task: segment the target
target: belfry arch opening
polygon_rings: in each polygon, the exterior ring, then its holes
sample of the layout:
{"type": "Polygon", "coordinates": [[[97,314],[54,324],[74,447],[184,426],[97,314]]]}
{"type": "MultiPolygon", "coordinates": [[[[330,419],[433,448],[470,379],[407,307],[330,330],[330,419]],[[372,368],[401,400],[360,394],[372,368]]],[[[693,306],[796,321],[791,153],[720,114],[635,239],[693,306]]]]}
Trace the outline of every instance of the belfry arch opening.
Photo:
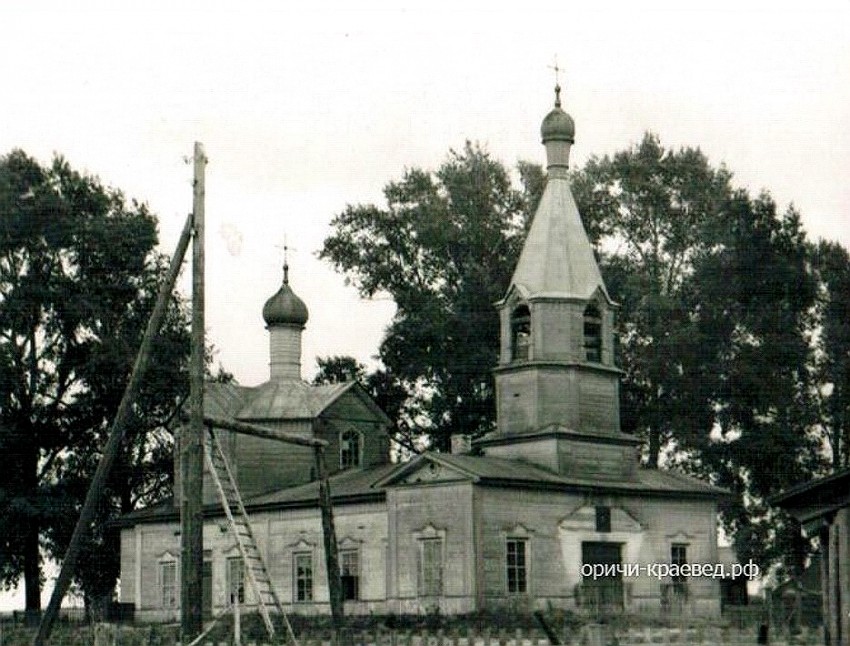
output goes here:
{"type": "Polygon", "coordinates": [[[599,308],[596,303],[589,303],[584,311],[584,343],[585,357],[587,362],[601,363],[602,359],[602,316],[599,308]]]}
{"type": "Polygon", "coordinates": [[[511,355],[513,360],[528,360],[530,355],[531,331],[531,317],[529,307],[525,304],[521,304],[514,308],[511,314],[511,355]]]}

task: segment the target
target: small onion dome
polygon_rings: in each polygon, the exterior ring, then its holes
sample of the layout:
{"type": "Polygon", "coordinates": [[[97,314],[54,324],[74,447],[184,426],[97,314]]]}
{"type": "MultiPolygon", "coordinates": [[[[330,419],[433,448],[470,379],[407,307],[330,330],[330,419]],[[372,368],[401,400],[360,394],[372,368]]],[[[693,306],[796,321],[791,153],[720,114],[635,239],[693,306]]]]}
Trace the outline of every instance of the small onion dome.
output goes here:
{"type": "Polygon", "coordinates": [[[555,106],[546,116],[543,121],[541,127],[541,135],[543,143],[553,140],[566,141],[570,143],[574,143],[575,129],[575,125],[571,116],[561,109],[560,94],[560,87],[557,85],[555,106]]]}
{"type": "Polygon", "coordinates": [[[262,311],[263,317],[268,327],[283,325],[304,327],[309,317],[308,310],[305,303],[291,290],[286,275],[282,286],[273,296],[266,301],[262,311]]]}

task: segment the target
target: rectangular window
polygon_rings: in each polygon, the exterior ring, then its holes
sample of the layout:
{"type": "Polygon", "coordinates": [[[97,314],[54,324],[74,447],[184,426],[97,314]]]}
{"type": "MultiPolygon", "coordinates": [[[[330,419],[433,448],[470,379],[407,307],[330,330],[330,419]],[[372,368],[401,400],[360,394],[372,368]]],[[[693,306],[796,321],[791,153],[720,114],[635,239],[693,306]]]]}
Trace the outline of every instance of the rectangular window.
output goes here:
{"type": "Polygon", "coordinates": [[[177,608],[177,561],[160,562],[161,607],[166,608],[177,608]]]}
{"type": "Polygon", "coordinates": [[[441,538],[430,538],[419,540],[419,595],[426,597],[441,596],[443,589],[443,542],[441,538]]]}
{"type": "Polygon", "coordinates": [[[596,531],[606,533],[611,532],[611,508],[606,506],[596,506],[595,510],[596,516],[596,531]]]}
{"type": "Polygon", "coordinates": [[[507,593],[527,593],[528,572],[527,549],[527,540],[522,538],[508,538],[506,544],[507,593]]]}
{"type": "Polygon", "coordinates": [[[357,600],[359,597],[359,553],[355,550],[340,551],[340,570],[343,593],[343,600],[357,600]]]}
{"type": "Polygon", "coordinates": [[[360,465],[360,450],[361,436],[356,430],[349,430],[342,433],[340,437],[340,467],[343,469],[351,467],[355,467],[360,465]]]}
{"type": "Polygon", "coordinates": [[[243,605],[245,601],[245,587],[244,582],[245,578],[244,563],[241,557],[231,557],[227,559],[227,568],[226,572],[227,584],[227,604],[232,606],[236,602],[243,605]]]}
{"type": "MultiPolygon", "coordinates": [[[[687,544],[673,543],[671,546],[671,562],[672,564],[680,567],[688,562],[687,559],[687,544]]],[[[676,574],[672,578],[674,582],[684,582],[685,577],[680,574],[676,574]]]]}
{"type": "Polygon", "coordinates": [[[295,587],[295,600],[298,602],[308,602],[313,600],[313,571],[312,554],[308,553],[295,553],[293,559],[293,576],[295,587]]]}

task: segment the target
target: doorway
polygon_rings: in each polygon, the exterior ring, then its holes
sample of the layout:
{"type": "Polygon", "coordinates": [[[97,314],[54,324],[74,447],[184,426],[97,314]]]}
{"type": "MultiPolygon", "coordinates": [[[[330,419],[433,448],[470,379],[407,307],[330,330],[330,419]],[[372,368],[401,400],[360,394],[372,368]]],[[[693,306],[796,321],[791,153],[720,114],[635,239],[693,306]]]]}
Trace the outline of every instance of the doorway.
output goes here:
{"type": "MultiPolygon", "coordinates": [[[[582,565],[605,566],[603,575],[599,576],[600,568],[596,568],[596,576],[591,574],[583,577],[579,602],[581,606],[595,611],[616,610],[622,610],[624,603],[623,595],[622,564],[622,544],[613,542],[582,542],[582,565]]],[[[582,568],[585,572],[591,568],[582,568]]]]}

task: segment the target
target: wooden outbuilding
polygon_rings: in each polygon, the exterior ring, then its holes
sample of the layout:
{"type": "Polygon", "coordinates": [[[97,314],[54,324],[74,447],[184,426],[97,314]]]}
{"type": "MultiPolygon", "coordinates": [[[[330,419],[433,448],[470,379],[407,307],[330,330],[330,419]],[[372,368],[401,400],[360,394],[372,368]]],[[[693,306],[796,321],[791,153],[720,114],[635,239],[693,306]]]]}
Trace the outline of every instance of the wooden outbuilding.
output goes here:
{"type": "Polygon", "coordinates": [[[804,532],[811,537],[818,537],[820,541],[821,587],[825,633],[825,645],[830,646],[844,646],[850,637],[850,467],[825,477],[796,486],[772,498],[771,503],[783,508],[800,521],[804,532]]]}

